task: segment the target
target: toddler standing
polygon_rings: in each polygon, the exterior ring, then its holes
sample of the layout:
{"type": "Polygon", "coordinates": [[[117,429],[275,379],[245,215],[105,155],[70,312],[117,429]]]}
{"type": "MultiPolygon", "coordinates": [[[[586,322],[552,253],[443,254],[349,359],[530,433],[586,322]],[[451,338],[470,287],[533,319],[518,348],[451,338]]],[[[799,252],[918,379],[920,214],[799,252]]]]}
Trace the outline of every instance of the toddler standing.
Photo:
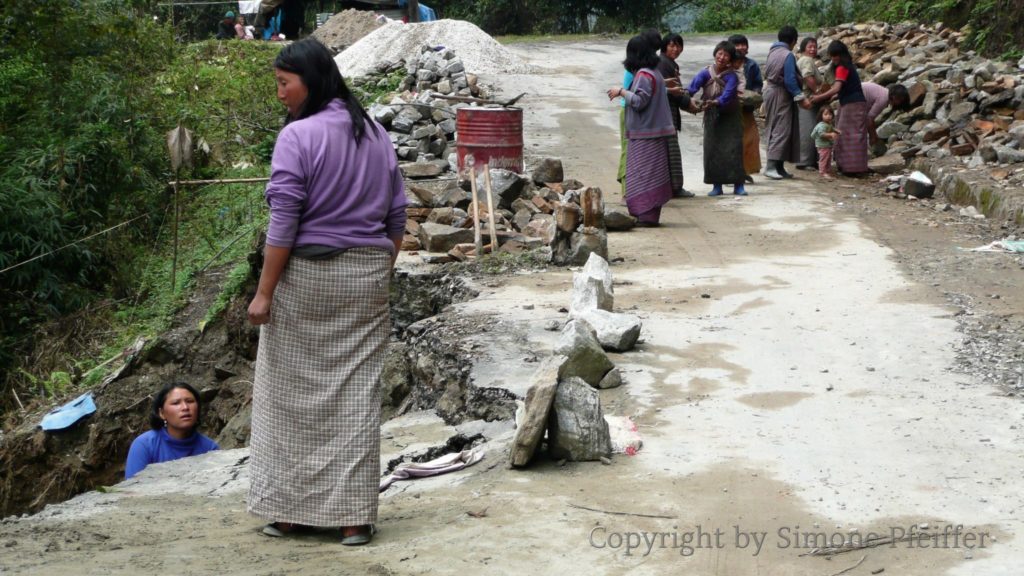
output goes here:
{"type": "Polygon", "coordinates": [[[823,106],[819,112],[818,123],[811,132],[811,136],[814,140],[818,153],[819,174],[828,181],[833,179],[831,168],[831,164],[834,142],[839,135],[839,131],[833,128],[834,114],[833,110],[827,106],[823,106]]]}

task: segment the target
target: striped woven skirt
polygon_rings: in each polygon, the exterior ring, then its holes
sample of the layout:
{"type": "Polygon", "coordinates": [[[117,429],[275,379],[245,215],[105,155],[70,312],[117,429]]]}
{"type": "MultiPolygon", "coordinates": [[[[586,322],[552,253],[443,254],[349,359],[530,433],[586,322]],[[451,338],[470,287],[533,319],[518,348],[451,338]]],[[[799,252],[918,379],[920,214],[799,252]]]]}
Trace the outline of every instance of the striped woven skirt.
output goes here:
{"type": "Polygon", "coordinates": [[[677,134],[667,138],[671,184],[673,193],[680,192],[684,187],[684,181],[681,150],[677,134]]]}
{"type": "Polygon", "coordinates": [[[249,511],[266,520],[325,527],[355,526],[376,523],[380,474],[380,401],[379,380],[390,330],[388,307],[391,253],[377,248],[355,248],[325,260],[290,259],[277,287],[272,301],[270,322],[261,327],[253,390],[249,511]]]}
{"type": "Polygon", "coordinates": [[[839,108],[836,127],[839,131],[840,135],[834,147],[834,159],[840,171],[849,174],[864,173],[868,171],[868,149],[867,116],[869,108],[867,102],[857,102],[843,105],[839,108]]]}
{"type": "Polygon", "coordinates": [[[629,212],[644,223],[659,223],[661,207],[672,198],[672,184],[669,163],[668,141],[668,137],[645,139],[632,139],[628,141],[626,176],[626,202],[629,212]]]}
{"type": "Polygon", "coordinates": [[[626,132],[625,121],[625,108],[620,106],[620,155],[617,176],[617,181],[622,185],[622,194],[625,195],[625,181],[627,157],[627,151],[628,141],[625,136],[626,132]]]}

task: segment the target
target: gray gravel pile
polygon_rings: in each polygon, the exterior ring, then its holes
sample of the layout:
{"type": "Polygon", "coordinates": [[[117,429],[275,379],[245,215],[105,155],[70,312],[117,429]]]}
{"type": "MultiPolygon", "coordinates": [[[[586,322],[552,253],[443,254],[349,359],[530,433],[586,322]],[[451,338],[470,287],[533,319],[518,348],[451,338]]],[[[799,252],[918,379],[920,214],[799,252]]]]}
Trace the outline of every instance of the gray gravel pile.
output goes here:
{"type": "Polygon", "coordinates": [[[466,21],[444,19],[425,23],[407,24],[396,22],[386,24],[357,42],[336,57],[336,61],[343,76],[347,77],[364,75],[373,71],[381,64],[404,60],[419,53],[421,46],[444,47],[460,54],[468,71],[479,74],[528,73],[531,68],[517,56],[509,51],[478,27],[466,21]]]}
{"type": "Polygon", "coordinates": [[[349,9],[334,15],[313,32],[313,36],[335,53],[339,52],[354,44],[367,35],[381,27],[374,12],[363,10],[349,9]]]}

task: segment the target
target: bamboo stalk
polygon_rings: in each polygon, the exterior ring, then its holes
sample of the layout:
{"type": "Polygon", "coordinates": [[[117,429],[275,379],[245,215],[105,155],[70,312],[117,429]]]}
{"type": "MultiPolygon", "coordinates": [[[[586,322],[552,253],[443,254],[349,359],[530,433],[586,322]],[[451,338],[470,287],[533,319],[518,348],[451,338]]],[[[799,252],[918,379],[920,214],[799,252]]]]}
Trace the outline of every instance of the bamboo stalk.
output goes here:
{"type": "Polygon", "coordinates": [[[171,186],[191,186],[217,184],[246,183],[260,183],[269,181],[269,177],[255,177],[251,178],[218,179],[200,180],[177,180],[167,183],[171,186]]]}
{"type": "Polygon", "coordinates": [[[178,246],[179,211],[178,200],[178,182],[176,181],[172,187],[173,199],[174,222],[173,241],[172,270],[171,279],[171,289],[172,295],[176,287],[176,274],[177,268],[178,246]]]}
{"type": "Polygon", "coordinates": [[[471,192],[474,210],[472,215],[474,228],[474,236],[475,250],[478,257],[482,255],[482,237],[480,225],[479,208],[479,202],[476,179],[476,174],[473,157],[470,156],[466,158],[467,165],[470,170],[471,192]]]}
{"type": "Polygon", "coordinates": [[[489,214],[489,232],[491,243],[491,254],[496,253],[498,246],[495,225],[495,221],[496,213],[493,204],[493,195],[490,175],[489,162],[484,164],[485,185],[486,189],[489,214]]]}

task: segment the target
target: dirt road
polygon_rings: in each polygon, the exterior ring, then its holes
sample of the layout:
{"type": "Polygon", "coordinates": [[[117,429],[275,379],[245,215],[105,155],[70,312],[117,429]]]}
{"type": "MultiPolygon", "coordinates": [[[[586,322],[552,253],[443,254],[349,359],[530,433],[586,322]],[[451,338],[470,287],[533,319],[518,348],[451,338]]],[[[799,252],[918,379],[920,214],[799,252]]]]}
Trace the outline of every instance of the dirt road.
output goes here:
{"type": "MultiPolygon", "coordinates": [[[[246,515],[241,488],[222,489],[187,475],[148,489],[131,484],[117,497],[93,494],[88,511],[63,510],[29,521],[0,524],[0,574],[426,574],[483,573],[792,575],[796,574],[1017,575],[1024,562],[1021,484],[1023,404],[979,373],[960,371],[970,339],[948,295],[974,297],[970,315],[1001,320],[990,331],[1019,330],[1021,311],[1021,264],[1010,257],[955,252],[996,232],[955,217],[873,196],[869,183],[843,181],[826,186],[802,172],[795,181],[751,185],[749,197],[674,199],[663,214],[664,227],[611,235],[617,307],[644,318],[643,345],[616,358],[628,383],[601,394],[606,413],[633,417],[645,442],[637,457],[617,456],[611,465],[541,463],[525,472],[505,469],[501,442],[492,442],[487,460],[466,472],[399,485],[381,499],[381,533],[370,548],[343,550],[329,533],[298,540],[271,540],[258,536],[259,521],[246,515]],[[826,557],[808,555],[821,543],[868,539],[872,535],[903,538],[894,544],[826,557]]],[[[620,78],[623,40],[576,44],[543,42],[511,47],[549,72],[498,79],[508,95],[526,91],[528,155],[562,157],[569,176],[601,186],[616,203],[614,175],[618,157],[617,110],[603,93],[620,78]]],[[[541,348],[552,340],[542,325],[568,304],[571,272],[516,276],[461,307],[465,315],[500,311],[541,348]]],[[[702,193],[698,118],[688,118],[681,138],[688,188],[702,193]]],[[[709,60],[713,39],[689,39],[683,58],[684,80],[709,60]]],[[[769,43],[757,37],[751,52],[763,60],[769,43]]]]}

